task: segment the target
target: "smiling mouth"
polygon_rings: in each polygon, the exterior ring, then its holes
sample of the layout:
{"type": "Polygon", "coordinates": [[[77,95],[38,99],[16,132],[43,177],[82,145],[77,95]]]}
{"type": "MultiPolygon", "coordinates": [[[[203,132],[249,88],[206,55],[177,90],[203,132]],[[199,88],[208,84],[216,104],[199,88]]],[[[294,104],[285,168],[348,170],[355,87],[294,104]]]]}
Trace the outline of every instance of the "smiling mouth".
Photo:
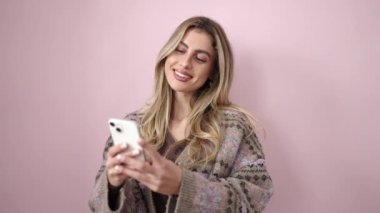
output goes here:
{"type": "Polygon", "coordinates": [[[189,80],[193,77],[189,75],[179,71],[175,69],[173,69],[174,73],[174,77],[178,80],[184,82],[189,80]]]}

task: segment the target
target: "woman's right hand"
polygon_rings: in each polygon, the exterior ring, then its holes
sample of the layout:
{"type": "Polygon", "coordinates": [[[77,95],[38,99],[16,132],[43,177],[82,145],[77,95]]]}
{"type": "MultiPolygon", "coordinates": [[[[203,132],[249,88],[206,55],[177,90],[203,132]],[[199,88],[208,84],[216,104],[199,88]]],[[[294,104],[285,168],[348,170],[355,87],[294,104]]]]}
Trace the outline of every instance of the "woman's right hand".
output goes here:
{"type": "Polygon", "coordinates": [[[119,187],[129,178],[123,171],[125,167],[125,160],[126,156],[132,156],[135,154],[130,152],[129,152],[127,148],[127,144],[119,144],[113,146],[109,148],[107,156],[106,167],[108,182],[111,186],[116,188],[119,187]]]}

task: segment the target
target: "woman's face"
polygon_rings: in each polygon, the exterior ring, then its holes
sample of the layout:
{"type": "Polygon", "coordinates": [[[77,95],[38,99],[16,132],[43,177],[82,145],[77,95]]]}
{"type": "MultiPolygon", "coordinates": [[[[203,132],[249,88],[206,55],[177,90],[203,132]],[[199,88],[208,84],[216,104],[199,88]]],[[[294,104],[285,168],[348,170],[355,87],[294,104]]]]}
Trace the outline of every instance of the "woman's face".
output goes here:
{"type": "Polygon", "coordinates": [[[190,29],[185,34],[179,45],[177,47],[167,58],[165,62],[165,76],[170,86],[175,92],[193,96],[197,90],[203,86],[207,79],[211,77],[214,64],[214,55],[215,53],[212,44],[211,37],[204,31],[197,29],[190,29]]]}

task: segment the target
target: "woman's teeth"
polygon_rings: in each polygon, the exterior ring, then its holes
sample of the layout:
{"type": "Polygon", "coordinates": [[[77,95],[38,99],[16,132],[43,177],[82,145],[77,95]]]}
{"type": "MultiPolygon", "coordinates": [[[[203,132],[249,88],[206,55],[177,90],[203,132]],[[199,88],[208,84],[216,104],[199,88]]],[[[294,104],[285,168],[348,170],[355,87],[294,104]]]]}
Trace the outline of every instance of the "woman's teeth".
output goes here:
{"type": "Polygon", "coordinates": [[[191,78],[191,76],[186,75],[177,71],[174,72],[179,76],[183,78],[191,78]]]}

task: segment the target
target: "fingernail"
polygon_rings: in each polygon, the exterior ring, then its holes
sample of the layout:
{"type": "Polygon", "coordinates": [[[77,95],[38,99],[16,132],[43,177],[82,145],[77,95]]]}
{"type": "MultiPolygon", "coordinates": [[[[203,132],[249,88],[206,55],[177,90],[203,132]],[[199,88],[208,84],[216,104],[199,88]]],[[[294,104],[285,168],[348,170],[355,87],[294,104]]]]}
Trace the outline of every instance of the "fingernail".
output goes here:
{"type": "Polygon", "coordinates": [[[117,165],[113,168],[117,171],[121,170],[120,169],[120,166],[118,165],[117,165]]]}
{"type": "Polygon", "coordinates": [[[121,146],[121,148],[127,148],[127,143],[123,143],[121,146]]]}
{"type": "Polygon", "coordinates": [[[132,153],[134,155],[138,155],[140,152],[140,150],[133,150],[132,153]]]}
{"type": "Polygon", "coordinates": [[[122,160],[122,156],[119,154],[115,157],[119,160],[122,160]]]}

